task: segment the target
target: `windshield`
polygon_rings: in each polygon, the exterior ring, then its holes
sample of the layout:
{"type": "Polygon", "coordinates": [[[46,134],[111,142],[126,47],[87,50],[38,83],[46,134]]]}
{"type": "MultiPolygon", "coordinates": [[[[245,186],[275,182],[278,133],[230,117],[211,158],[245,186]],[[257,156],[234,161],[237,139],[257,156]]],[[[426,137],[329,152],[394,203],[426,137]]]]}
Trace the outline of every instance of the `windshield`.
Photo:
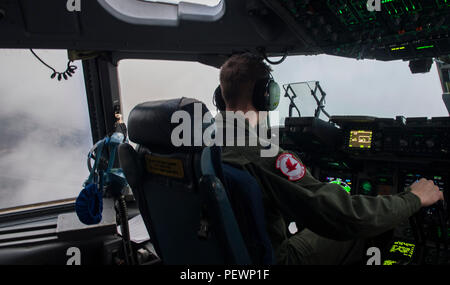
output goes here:
{"type": "MultiPolygon", "coordinates": [[[[317,80],[326,94],[325,105],[325,111],[330,115],[360,115],[393,118],[400,115],[407,117],[430,117],[449,116],[442,99],[442,89],[435,64],[429,73],[419,74],[412,74],[409,69],[408,62],[401,61],[385,62],[370,60],[360,60],[324,55],[317,56],[290,56],[281,64],[272,66],[274,79],[282,86],[290,83],[309,82],[310,87],[317,80]]],[[[212,103],[212,95],[219,82],[219,69],[192,62],[184,62],[149,60],[122,60],[119,65],[119,74],[125,119],[134,106],[145,101],[185,97],[191,97],[203,101],[214,114],[216,110],[212,103]]],[[[289,109],[289,99],[285,97],[281,96],[280,106],[277,110],[279,114],[271,113],[271,125],[283,125],[289,109]]],[[[302,112],[302,116],[312,116],[317,106],[312,96],[303,96],[296,99],[304,102],[299,107],[302,112]]],[[[308,95],[310,91],[308,85],[297,85],[297,92],[308,95]]],[[[326,119],[321,112],[321,118],[326,119]]]]}
{"type": "MultiPolygon", "coordinates": [[[[0,209],[45,202],[76,197],[80,191],[82,185],[88,174],[86,163],[86,155],[92,144],[87,103],[84,84],[83,73],[80,63],[72,63],[78,67],[75,74],[67,80],[50,79],[52,71],[45,66],[34,57],[29,50],[20,50],[0,49],[0,122],[0,209]]],[[[63,72],[67,67],[67,51],[45,50],[34,50],[46,63],[63,72]]]]}
{"type": "Polygon", "coordinates": [[[219,82],[219,69],[194,62],[165,61],[157,60],[139,60],[131,59],[129,60],[120,60],[118,70],[123,108],[123,115],[126,123],[130,111],[137,105],[144,102],[156,100],[165,100],[183,97],[195,98],[205,103],[211,112],[215,115],[215,108],[213,104],[213,93],[219,82]]]}
{"type": "MultiPolygon", "coordinates": [[[[442,99],[442,90],[436,66],[434,64],[430,72],[422,74],[412,74],[409,69],[408,62],[401,61],[385,62],[370,60],[359,60],[323,55],[319,56],[297,56],[288,58],[284,63],[273,67],[273,74],[276,80],[282,85],[292,83],[305,82],[309,83],[293,85],[299,96],[296,101],[303,116],[312,116],[317,106],[314,99],[310,94],[310,87],[315,85],[310,81],[318,81],[326,94],[325,109],[330,115],[359,115],[392,118],[396,116],[415,117],[432,117],[449,116],[442,99]]],[[[271,120],[272,124],[284,124],[284,119],[288,114],[290,100],[282,95],[279,109],[279,116],[272,116],[271,120]]],[[[293,112],[294,116],[298,116],[297,112],[293,112]]],[[[321,118],[326,118],[322,114],[321,118]]]]}

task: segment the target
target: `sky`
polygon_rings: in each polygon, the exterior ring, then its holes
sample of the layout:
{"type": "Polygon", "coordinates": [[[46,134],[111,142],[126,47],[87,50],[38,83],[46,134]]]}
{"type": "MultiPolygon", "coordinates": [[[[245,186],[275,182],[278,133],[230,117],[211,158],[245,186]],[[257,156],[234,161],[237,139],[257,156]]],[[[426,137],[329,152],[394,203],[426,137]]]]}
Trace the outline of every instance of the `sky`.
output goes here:
{"type": "MultiPolygon", "coordinates": [[[[359,60],[333,56],[320,55],[318,56],[299,56],[291,58],[279,66],[274,67],[274,77],[284,84],[295,82],[318,81],[326,94],[326,111],[331,115],[369,115],[379,117],[393,118],[400,115],[407,117],[428,117],[449,116],[442,99],[442,90],[436,66],[434,63],[429,73],[421,74],[412,74],[409,69],[408,62],[402,60],[387,62],[372,60],[359,60]]],[[[281,105],[288,105],[287,98],[283,98],[281,105]]]]}
{"type": "MultiPolygon", "coordinates": [[[[92,143],[82,69],[79,63],[75,63],[79,67],[72,79],[60,82],[50,79],[51,71],[34,58],[29,50],[10,50],[0,49],[0,190],[0,208],[15,206],[39,202],[76,197],[81,190],[81,186],[87,177],[86,156],[92,143]]],[[[58,70],[65,70],[67,62],[67,51],[48,51],[36,50],[39,56],[58,70]]]]}
{"type": "MultiPolygon", "coordinates": [[[[372,60],[360,60],[324,55],[316,56],[290,56],[283,64],[272,66],[274,79],[282,86],[288,83],[310,81],[318,81],[326,94],[326,110],[331,115],[366,115],[391,118],[400,115],[407,117],[426,117],[449,116],[442,101],[442,91],[437,70],[434,64],[430,72],[423,74],[412,74],[409,69],[408,62],[402,61],[383,62],[372,60]]],[[[219,70],[199,63],[183,62],[173,62],[150,60],[122,60],[119,64],[119,74],[125,119],[133,107],[140,103],[161,98],[193,97],[202,101],[212,110],[216,110],[212,104],[212,94],[219,83],[219,70]]],[[[288,99],[283,97],[279,108],[280,116],[287,113],[288,99]]],[[[303,106],[307,109],[316,106],[303,106]]],[[[274,124],[280,120],[272,120],[274,124]]]]}
{"type": "MultiPolygon", "coordinates": [[[[76,75],[68,81],[50,80],[51,71],[34,58],[28,50],[14,50],[0,49],[0,127],[0,208],[40,202],[77,196],[87,175],[86,156],[92,144],[82,69],[78,69],[76,75]]],[[[406,61],[382,62],[370,60],[358,60],[321,55],[317,56],[291,56],[281,65],[273,66],[273,75],[280,84],[318,80],[327,94],[326,109],[331,115],[369,115],[381,117],[410,116],[449,116],[441,99],[442,91],[435,65],[430,73],[412,75],[406,61]]],[[[219,82],[219,70],[199,63],[146,60],[122,60],[118,69],[125,122],[133,106],[146,101],[184,97],[196,98],[202,101],[213,111],[212,94],[219,82]]],[[[58,70],[64,70],[67,63],[66,51],[35,50],[41,57],[58,70]]]]}

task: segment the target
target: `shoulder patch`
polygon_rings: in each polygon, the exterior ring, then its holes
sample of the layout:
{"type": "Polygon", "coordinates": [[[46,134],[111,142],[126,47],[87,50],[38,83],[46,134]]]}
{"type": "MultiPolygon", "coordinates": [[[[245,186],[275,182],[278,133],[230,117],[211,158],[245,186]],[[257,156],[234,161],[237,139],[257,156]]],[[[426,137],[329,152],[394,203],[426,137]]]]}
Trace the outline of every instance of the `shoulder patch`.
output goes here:
{"type": "Polygon", "coordinates": [[[306,172],[306,168],[305,167],[293,154],[289,153],[283,153],[278,156],[278,157],[276,161],[276,168],[280,170],[284,175],[288,177],[290,181],[297,181],[301,179],[305,176],[306,172]]]}

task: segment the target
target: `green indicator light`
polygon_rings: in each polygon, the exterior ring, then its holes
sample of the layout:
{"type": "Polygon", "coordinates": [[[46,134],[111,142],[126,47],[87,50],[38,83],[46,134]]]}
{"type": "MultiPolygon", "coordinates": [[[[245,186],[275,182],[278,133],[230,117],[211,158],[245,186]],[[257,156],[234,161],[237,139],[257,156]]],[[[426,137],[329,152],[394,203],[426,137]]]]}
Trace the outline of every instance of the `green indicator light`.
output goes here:
{"type": "Polygon", "coordinates": [[[343,13],[342,10],[339,10],[339,13],[342,14],[343,13]]]}
{"type": "Polygon", "coordinates": [[[364,181],[362,185],[363,193],[365,194],[369,194],[371,192],[372,188],[372,186],[370,182],[366,181],[365,182],[364,181]]]}
{"type": "Polygon", "coordinates": [[[384,265],[392,265],[397,263],[397,261],[389,260],[385,260],[383,264],[384,265]]]}
{"type": "Polygon", "coordinates": [[[417,47],[416,49],[418,50],[432,48],[435,46],[433,45],[427,45],[429,46],[425,46],[417,47]]]}
{"type": "Polygon", "coordinates": [[[348,193],[352,192],[351,191],[351,187],[347,185],[348,186],[343,186],[344,190],[348,193]]]}
{"type": "Polygon", "coordinates": [[[328,182],[331,184],[336,184],[341,186],[342,188],[343,189],[344,189],[349,195],[351,191],[351,187],[340,179],[339,178],[335,180],[328,182]]]}

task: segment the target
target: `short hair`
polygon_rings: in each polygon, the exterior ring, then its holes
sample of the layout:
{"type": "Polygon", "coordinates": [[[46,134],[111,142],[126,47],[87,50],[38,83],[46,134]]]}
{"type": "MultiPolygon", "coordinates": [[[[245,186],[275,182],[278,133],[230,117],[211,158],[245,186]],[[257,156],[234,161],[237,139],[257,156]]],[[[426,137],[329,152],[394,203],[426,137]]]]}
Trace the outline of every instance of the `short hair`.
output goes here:
{"type": "Polygon", "coordinates": [[[242,54],[237,54],[230,57],[222,66],[220,72],[220,83],[222,91],[222,95],[227,107],[235,108],[240,102],[245,102],[252,99],[252,96],[255,84],[258,80],[268,78],[272,69],[264,62],[262,57],[249,53],[244,53],[242,54]]]}

